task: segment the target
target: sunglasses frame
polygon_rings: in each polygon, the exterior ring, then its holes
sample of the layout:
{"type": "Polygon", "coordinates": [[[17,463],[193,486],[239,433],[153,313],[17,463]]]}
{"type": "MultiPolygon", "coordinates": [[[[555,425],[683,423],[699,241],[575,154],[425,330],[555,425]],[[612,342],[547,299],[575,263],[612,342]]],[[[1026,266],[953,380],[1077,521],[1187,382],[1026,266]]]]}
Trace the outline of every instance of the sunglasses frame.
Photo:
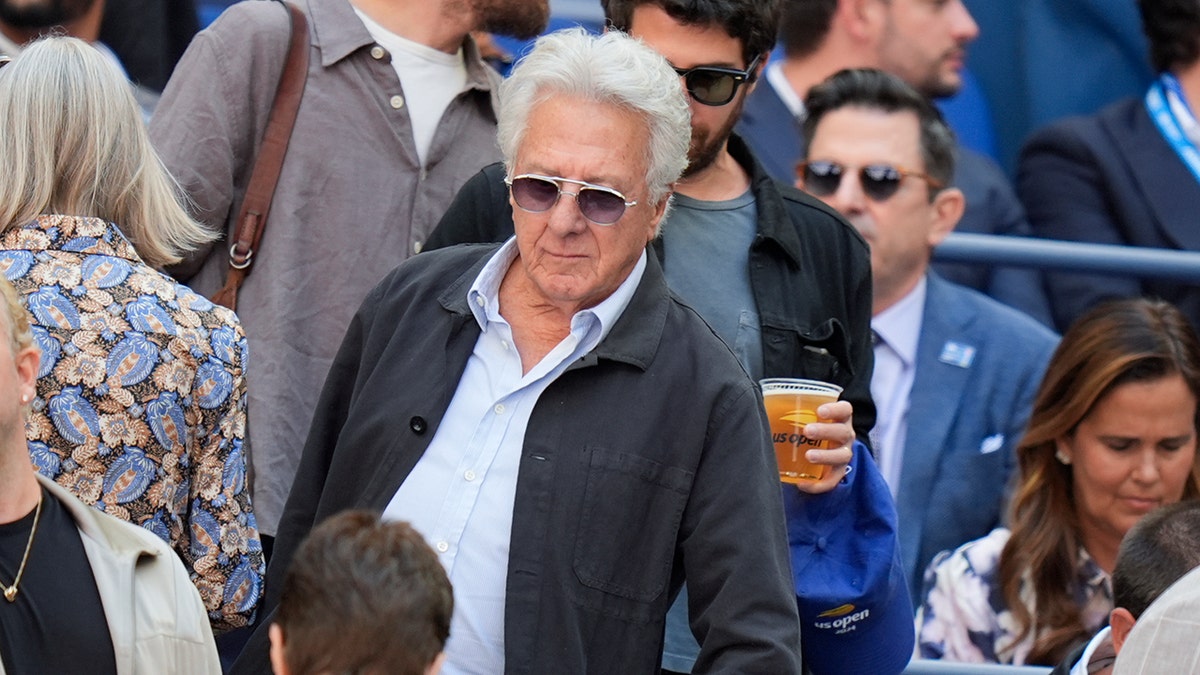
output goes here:
{"type": "Polygon", "coordinates": [[[533,173],[525,173],[510,177],[505,176],[504,181],[507,186],[515,204],[523,210],[532,213],[543,213],[552,209],[558,202],[564,193],[575,198],[577,208],[583,217],[594,224],[607,227],[615,224],[623,217],[628,209],[639,204],[636,200],[629,200],[620,192],[613,188],[584,181],[533,173]],[[538,210],[529,208],[521,204],[513,192],[513,182],[522,179],[540,180],[556,186],[557,195],[552,203],[544,209],[538,210]],[[579,201],[579,195],[586,190],[594,190],[614,196],[620,199],[624,207],[620,214],[610,222],[603,222],[595,220],[586,213],[579,201]],[[563,191],[562,182],[580,186],[576,192],[563,191]]]}
{"type": "Polygon", "coordinates": [[[755,57],[744,71],[732,68],[718,66],[702,65],[684,69],[672,66],[673,70],[684,80],[687,93],[694,100],[700,104],[715,107],[727,105],[735,98],[740,87],[744,84],[752,83],[756,78],[755,71],[763,55],[759,54],[755,57]],[[729,97],[719,102],[711,102],[697,97],[687,79],[694,73],[713,73],[731,77],[733,81],[729,97]]]}
{"type": "Polygon", "coordinates": [[[836,193],[846,175],[856,175],[863,194],[872,201],[879,203],[886,202],[898,192],[904,177],[915,177],[926,181],[932,193],[943,189],[945,185],[925,172],[909,169],[902,166],[879,162],[862,165],[850,172],[851,167],[837,162],[826,160],[804,160],[796,164],[796,174],[803,183],[806,191],[818,197],[823,197],[836,193]],[[840,169],[837,173],[838,182],[834,189],[822,194],[809,189],[809,182],[805,177],[805,171],[808,167],[819,164],[827,165],[840,169]],[[867,170],[873,168],[885,169],[896,173],[900,176],[895,182],[895,188],[885,196],[881,197],[872,193],[876,188],[867,188],[868,183],[876,185],[883,184],[878,180],[864,180],[868,177],[867,170]]]}

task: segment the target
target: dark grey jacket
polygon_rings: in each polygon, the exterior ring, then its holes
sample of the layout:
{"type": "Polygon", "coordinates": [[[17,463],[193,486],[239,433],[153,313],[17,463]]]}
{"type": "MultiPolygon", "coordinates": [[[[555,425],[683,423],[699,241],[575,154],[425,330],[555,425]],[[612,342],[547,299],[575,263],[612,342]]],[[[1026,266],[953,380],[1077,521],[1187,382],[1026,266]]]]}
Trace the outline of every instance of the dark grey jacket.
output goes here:
{"type": "MultiPolygon", "coordinates": [[[[761,322],[765,377],[804,377],[832,382],[845,388],[842,398],[854,404],[853,422],[858,439],[867,445],[876,414],[870,391],[873,362],[870,327],[872,296],[869,250],[861,236],[833,210],[807,194],[771,178],[736,134],[729,139],[729,151],[749,175],[758,213],[758,233],[750,249],[750,280],[761,322]]],[[[501,163],[485,167],[465,184],[427,243],[427,249],[461,243],[502,241],[513,234],[513,221],[501,163]]],[[[664,254],[661,237],[653,242],[660,261],[664,254]]]]}
{"type": "MultiPolygon", "coordinates": [[[[666,611],[686,574],[693,611],[693,629],[703,645],[696,672],[799,673],[799,627],[775,460],[758,392],[733,355],[694,312],[671,297],[653,255],[631,302],[604,341],[565,371],[539,398],[528,424],[516,487],[506,592],[505,645],[506,673],[657,673],[666,611]]],[[[345,508],[383,509],[425,451],[437,431],[481,330],[467,304],[467,290],[496,245],[459,247],[420,255],[403,264],[368,296],[351,325],[328,378],[281,525],[268,575],[267,610],[275,608],[284,571],[300,541],[316,523],[345,508]]],[[[234,672],[267,672],[265,626],[255,636],[234,672]]]]}

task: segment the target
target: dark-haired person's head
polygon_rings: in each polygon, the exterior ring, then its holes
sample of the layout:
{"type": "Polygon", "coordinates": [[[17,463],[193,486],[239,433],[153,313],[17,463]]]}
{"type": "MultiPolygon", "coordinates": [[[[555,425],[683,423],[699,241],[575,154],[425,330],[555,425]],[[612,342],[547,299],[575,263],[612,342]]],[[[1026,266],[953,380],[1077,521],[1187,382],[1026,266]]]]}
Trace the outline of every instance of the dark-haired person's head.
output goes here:
{"type": "Polygon", "coordinates": [[[1190,571],[1200,565],[1200,501],[1192,499],[1164,506],[1148,514],[1133,526],[1122,541],[1112,576],[1114,607],[1110,617],[1114,647],[1119,652],[1134,624],[1142,614],[1165,590],[1190,571]]]}
{"type": "Polygon", "coordinates": [[[806,153],[797,170],[797,186],[821,199],[842,214],[870,244],[874,292],[873,313],[878,314],[906,296],[927,272],[932,249],[956,226],[966,204],[960,190],[948,186],[954,171],[954,136],[937,110],[925,97],[893,75],[874,69],[843,70],[811,89],[805,103],[808,113],[803,125],[806,153]]]}
{"type": "Polygon", "coordinates": [[[748,62],[759,56],[765,57],[774,47],[777,37],[780,15],[781,0],[601,0],[607,23],[614,28],[637,36],[633,29],[636,10],[645,7],[656,7],[681,24],[689,26],[715,26],[721,28],[728,36],[741,42],[744,58],[748,62]]]}
{"type": "Polygon", "coordinates": [[[787,57],[792,58],[802,58],[812,55],[821,45],[829,33],[839,0],[784,0],[780,19],[779,40],[787,57]]]}
{"type": "Polygon", "coordinates": [[[609,25],[641,40],[661,55],[673,66],[689,96],[692,134],[688,154],[688,165],[683,175],[686,179],[701,173],[726,155],[727,142],[740,117],[745,101],[766,64],[777,35],[780,0],[601,0],[609,25]]]}
{"type": "MultiPolygon", "coordinates": [[[[925,172],[942,186],[947,186],[953,180],[955,136],[938,109],[924,96],[895,75],[876,69],[846,69],[835,74],[809,91],[805,101],[807,114],[802,130],[806,146],[811,145],[817,127],[828,114],[845,108],[854,107],[889,113],[910,113],[916,117],[919,127],[919,143],[925,172]]],[[[939,190],[931,185],[930,198],[939,190]]]]}
{"type": "Polygon", "coordinates": [[[1151,63],[1158,72],[1174,71],[1195,63],[1200,57],[1200,3],[1195,0],[1139,0],[1138,4],[1141,13],[1143,30],[1148,39],[1151,63]]]}
{"type": "Polygon", "coordinates": [[[331,517],[316,527],[298,549],[285,576],[281,599],[270,631],[272,664],[277,675],[317,675],[329,673],[356,673],[360,675],[431,675],[439,670],[454,608],[450,582],[435,553],[415,530],[405,522],[381,520],[380,515],[365,511],[348,511],[331,517]]]}

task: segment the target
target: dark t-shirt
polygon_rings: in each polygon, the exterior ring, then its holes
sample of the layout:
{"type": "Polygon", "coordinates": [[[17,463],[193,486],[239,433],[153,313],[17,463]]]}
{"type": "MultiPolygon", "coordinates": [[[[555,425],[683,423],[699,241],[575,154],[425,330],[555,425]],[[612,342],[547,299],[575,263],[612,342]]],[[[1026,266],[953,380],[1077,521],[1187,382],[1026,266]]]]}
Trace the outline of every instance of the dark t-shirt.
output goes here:
{"type": "MultiPolygon", "coordinates": [[[[114,651],[100,596],[75,521],[58,500],[43,490],[43,505],[29,557],[13,603],[0,596],[0,658],[8,675],[59,673],[116,674],[114,651]]],[[[34,511],[17,522],[0,525],[0,583],[11,586],[24,553],[34,519],[34,511]]]]}

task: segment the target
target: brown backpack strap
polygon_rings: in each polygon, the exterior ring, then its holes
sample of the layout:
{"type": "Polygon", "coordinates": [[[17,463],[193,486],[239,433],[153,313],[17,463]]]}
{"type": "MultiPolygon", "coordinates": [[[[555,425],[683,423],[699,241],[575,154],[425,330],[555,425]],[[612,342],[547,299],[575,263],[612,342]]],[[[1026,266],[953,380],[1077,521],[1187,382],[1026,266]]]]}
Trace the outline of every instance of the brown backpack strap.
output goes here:
{"type": "Polygon", "coordinates": [[[237,294],[242,283],[251,270],[256,252],[259,248],[273,196],[291,135],[306,82],[309,56],[309,37],[305,14],[295,6],[280,0],[290,14],[291,34],[287,57],[270,111],[263,139],[237,219],[230,247],[230,258],[225,285],[211,297],[213,302],[236,310],[237,294]]]}

